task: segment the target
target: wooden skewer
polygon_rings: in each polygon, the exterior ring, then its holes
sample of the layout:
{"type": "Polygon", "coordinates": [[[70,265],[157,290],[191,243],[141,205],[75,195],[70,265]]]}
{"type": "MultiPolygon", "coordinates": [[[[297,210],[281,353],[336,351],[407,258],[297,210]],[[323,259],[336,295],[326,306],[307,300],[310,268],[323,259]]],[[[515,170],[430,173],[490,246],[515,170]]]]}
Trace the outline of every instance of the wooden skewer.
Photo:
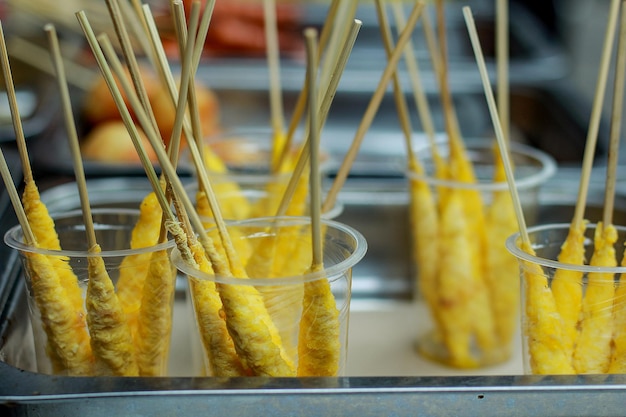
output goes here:
{"type": "MultiPolygon", "coordinates": [[[[189,72],[190,76],[187,82],[187,97],[189,112],[191,120],[191,130],[193,137],[187,136],[187,141],[195,141],[202,159],[204,147],[203,140],[202,126],[198,109],[198,101],[196,95],[195,77],[193,76],[200,62],[200,56],[202,53],[202,44],[198,45],[197,42],[204,42],[209,25],[212,8],[206,10],[199,25],[193,24],[199,27],[197,35],[193,40],[193,49],[189,57],[183,57],[183,67],[180,72],[189,72]]],[[[182,3],[178,2],[174,4],[175,17],[178,24],[176,24],[176,35],[180,45],[186,45],[190,36],[187,32],[187,25],[185,22],[185,13],[182,3]]],[[[194,1],[191,6],[190,20],[193,22],[197,20],[200,12],[200,2],[194,1]]],[[[180,139],[174,144],[177,144],[176,149],[172,149],[176,154],[176,158],[172,157],[171,160],[176,162],[177,158],[180,139]]],[[[183,112],[181,122],[184,123],[187,116],[187,112],[183,112]]],[[[183,80],[181,79],[181,89],[183,86],[183,80]]],[[[176,137],[180,137],[180,133],[176,137]]],[[[193,36],[194,32],[190,35],[193,36]]]]}
{"type": "Polygon", "coordinates": [[[474,53],[479,69],[483,86],[496,136],[505,170],[507,182],[511,195],[521,238],[524,243],[530,245],[530,241],[518,192],[516,186],[512,166],[509,155],[507,142],[500,121],[498,111],[481,47],[480,42],[471,10],[470,6],[464,6],[463,12],[474,53]]]}
{"type": "MultiPolygon", "coordinates": [[[[430,145],[434,152],[437,152],[437,146],[435,140],[435,129],[432,114],[429,106],[427,97],[423,89],[420,75],[420,71],[411,40],[409,40],[405,48],[405,60],[409,75],[416,107],[419,115],[422,126],[430,145]]],[[[406,18],[403,10],[402,3],[394,1],[390,3],[396,21],[396,25],[399,33],[406,26],[406,18]]]]}
{"type": "Polygon", "coordinates": [[[283,134],[285,121],[284,120],[280,73],[280,59],[275,0],[263,0],[264,19],[265,25],[266,53],[269,77],[269,85],[271,117],[271,124],[275,137],[283,134]]]}
{"type": "MultiPolygon", "coordinates": [[[[19,145],[20,137],[23,139],[23,129],[20,118],[19,111],[6,45],[2,23],[0,20],[0,61],[2,69],[14,128],[19,145]]],[[[29,223],[14,182],[7,164],[4,154],[0,148],[0,172],[3,178],[4,183],[15,212],[24,234],[25,243],[32,245],[36,243],[35,237],[29,223]]],[[[27,165],[30,165],[27,159],[27,165]]],[[[23,159],[22,163],[24,167],[23,159]]]]}
{"type": "MultiPolygon", "coordinates": [[[[416,161],[413,149],[412,138],[412,134],[413,130],[411,124],[408,108],[400,81],[398,72],[394,71],[392,78],[393,86],[394,98],[398,115],[405,140],[405,145],[407,150],[407,154],[410,162],[410,166],[415,166],[416,161]]],[[[380,31],[387,57],[389,59],[393,51],[393,43],[392,36],[385,7],[385,0],[377,0],[375,1],[380,31]]]]}
{"type": "Polygon", "coordinates": [[[307,83],[309,87],[308,106],[310,132],[308,137],[310,154],[310,209],[312,241],[312,269],[323,265],[322,235],[321,237],[321,206],[321,185],[319,169],[319,142],[320,136],[318,114],[317,68],[316,55],[317,31],[310,28],[305,30],[305,35],[307,58],[307,83]]]}
{"type": "MultiPolygon", "coordinates": [[[[318,131],[322,131],[324,125],[333,99],[335,95],[341,76],[344,70],[360,29],[362,25],[361,21],[355,19],[352,23],[348,38],[342,49],[331,79],[331,81],[322,99],[319,110],[318,119],[319,126],[318,131]]],[[[281,216],[285,214],[290,202],[297,187],[298,180],[301,176],[309,159],[310,152],[309,135],[306,135],[307,138],[304,144],[297,163],[292,174],[277,210],[276,216],[281,216]]]]}
{"type": "Polygon", "coordinates": [[[593,165],[598,134],[602,113],[603,104],[611,57],[612,52],[621,0],[612,0],[609,11],[609,15],[605,34],[604,43],[593,102],[583,159],[581,177],[579,184],[578,195],[573,218],[571,223],[573,228],[578,228],[584,220],[584,214],[591,172],[593,165]]]}
{"type": "MultiPolygon", "coordinates": [[[[284,147],[278,161],[278,166],[281,166],[285,161],[292,143],[293,137],[302,117],[307,101],[308,88],[305,81],[296,102],[287,131],[284,147]]],[[[320,36],[318,44],[318,60],[319,60],[330,39],[333,28],[337,20],[336,18],[341,0],[332,0],[330,4],[320,36]]]]}
{"type": "MultiPolygon", "coordinates": [[[[160,40],[158,30],[150,9],[148,5],[143,5],[142,9],[144,18],[146,22],[149,38],[156,58],[157,68],[162,81],[166,86],[170,94],[170,97],[175,106],[178,101],[179,92],[168,62],[163,46],[160,40]]],[[[185,117],[183,124],[183,130],[186,137],[191,140],[192,136],[201,154],[203,147],[198,144],[201,144],[202,138],[198,138],[194,133],[188,117],[185,117]]],[[[204,161],[203,160],[200,153],[200,161],[204,161]]]]}
{"type": "MultiPolygon", "coordinates": [[[[98,42],[84,11],[78,11],[76,15],[100,68],[102,73],[115,101],[123,121],[125,124],[137,151],[141,163],[144,169],[166,218],[173,221],[176,219],[171,210],[169,202],[161,188],[160,182],[155,170],[144,148],[137,128],[129,112],[124,103],[124,99],[118,88],[113,75],[106,61],[104,54],[99,46],[98,42]]],[[[147,131],[146,135],[151,137],[151,132],[147,131]]],[[[142,107],[139,103],[138,107],[142,107]]],[[[137,97],[133,96],[138,101],[137,97]]],[[[145,125],[150,125],[149,122],[145,125]]]]}
{"type": "Polygon", "coordinates": [[[55,28],[52,24],[46,24],[44,29],[48,36],[58,85],[61,99],[67,136],[73,162],[74,171],[78,188],[83,218],[85,225],[89,249],[97,244],[89,200],[85,175],[80,151],[80,147],[71,102],[69,90],[63,65],[61,55],[58,39],[55,28]]]}
{"type": "Polygon", "coordinates": [[[447,52],[446,25],[444,0],[436,0],[437,27],[439,40],[438,45],[439,54],[438,59],[439,63],[437,73],[439,81],[440,92],[445,119],[445,127],[451,147],[451,149],[462,149],[463,145],[461,138],[460,131],[450,89],[448,77],[448,61],[447,52]]]}
{"type": "Polygon", "coordinates": [[[22,229],[24,236],[24,240],[27,245],[32,246],[36,244],[36,240],[27,218],[26,214],[23,207],[9,168],[4,154],[0,148],[0,173],[3,179],[4,184],[17,217],[19,223],[22,229]]]}
{"type": "Polygon", "coordinates": [[[353,21],[356,13],[356,9],[358,4],[358,0],[343,0],[337,12],[336,21],[325,51],[323,55],[318,55],[318,65],[322,64],[318,84],[321,92],[329,82],[329,78],[332,73],[332,69],[336,64],[336,60],[340,53],[343,44],[345,44],[346,40],[349,35],[350,27],[347,23],[353,21]]]}
{"type": "Polygon", "coordinates": [[[606,179],[605,198],[603,210],[603,223],[606,227],[612,223],[615,198],[615,190],[621,130],[621,120],[623,112],[624,86],[625,86],[626,70],[626,8],[622,7],[620,27],[617,49],[617,54],[615,68],[615,74],[613,102],[610,133],[610,141],[608,155],[606,179]]]}
{"type": "MultiPolygon", "coordinates": [[[[182,57],[182,64],[180,85],[175,120],[170,140],[170,147],[175,156],[171,156],[171,161],[177,161],[178,150],[180,146],[182,127],[188,103],[197,109],[197,103],[195,99],[195,90],[193,82],[193,77],[195,73],[195,68],[193,60],[193,55],[195,47],[196,33],[199,25],[200,7],[200,2],[196,0],[192,2],[188,31],[185,30],[184,13],[182,2],[176,0],[173,4],[176,19],[178,23],[176,26],[179,42],[183,47],[181,55],[182,57]]],[[[201,129],[198,114],[194,113],[194,117],[192,117],[192,132],[196,135],[200,135],[200,142],[202,139],[201,129]]],[[[189,137],[189,142],[194,141],[189,137]]]]}
{"type": "MultiPolygon", "coordinates": [[[[157,57],[158,68],[163,80],[166,84],[173,102],[177,103],[179,99],[179,93],[161,43],[158,34],[155,22],[148,6],[144,4],[143,11],[149,31],[149,36],[157,57]]],[[[199,185],[204,189],[209,182],[206,168],[202,154],[203,148],[201,139],[188,140],[189,149],[199,180],[199,185]]],[[[189,121],[186,117],[183,122],[183,128],[187,138],[195,137],[189,125],[189,121]]],[[[200,56],[196,47],[194,62],[194,69],[198,65],[200,56]]],[[[203,30],[207,29],[199,29],[199,33],[203,30]]],[[[200,26],[205,26],[202,22],[200,26]]],[[[203,15],[203,21],[206,21],[203,15]]]]}
{"type": "Polygon", "coordinates": [[[141,73],[126,26],[122,17],[119,5],[118,0],[106,0],[110,15],[113,22],[115,30],[128,66],[133,84],[140,99],[144,109],[149,116],[154,129],[158,131],[158,127],[149,99],[141,73]]]}
{"type": "MultiPolygon", "coordinates": [[[[158,139],[154,135],[146,134],[156,153],[162,168],[178,198],[180,198],[194,228],[198,232],[204,246],[208,248],[210,253],[217,253],[211,242],[206,236],[202,222],[186,192],[184,186],[181,181],[163,146],[159,146],[158,139]]],[[[126,125],[135,143],[140,142],[136,126],[134,124],[117,85],[114,81],[114,77],[98,44],[85,13],[81,11],[76,14],[106,80],[119,108],[126,125]]],[[[231,267],[241,266],[235,252],[218,205],[216,197],[207,181],[206,193],[212,208],[216,224],[231,267]]],[[[136,115],[142,124],[148,124],[147,115],[142,111],[142,107],[136,95],[132,94],[128,97],[131,104],[136,111],[136,115]]],[[[213,258],[211,260],[217,272],[227,270],[228,266],[219,259],[213,258]]],[[[155,176],[151,163],[149,167],[144,165],[149,173],[149,177],[155,176]]],[[[140,152],[140,157],[145,158],[145,152],[140,152]]],[[[165,203],[164,211],[169,210],[169,206],[165,203]]],[[[156,183],[158,189],[158,177],[156,183]]],[[[158,201],[163,204],[161,200],[158,201]]]]}
{"type": "Polygon", "coordinates": [[[496,50],[497,72],[497,101],[499,113],[499,119],[501,123],[505,138],[509,141],[510,133],[510,123],[509,68],[509,17],[508,0],[497,0],[496,5],[496,50]]]}
{"type": "Polygon", "coordinates": [[[360,123],[354,138],[348,151],[345,156],[341,166],[322,206],[322,211],[326,211],[334,206],[338,193],[345,182],[353,162],[354,162],[363,139],[372,122],[384,95],[388,83],[396,69],[397,64],[403,52],[404,48],[423,9],[424,3],[417,0],[409,17],[405,28],[398,40],[393,53],[388,60],[386,67],[381,77],[363,117],[360,123]]]}
{"type": "MultiPolygon", "coordinates": [[[[8,47],[10,56],[23,62],[49,75],[54,75],[54,69],[47,60],[40,59],[40,57],[48,53],[45,49],[25,39],[18,37],[12,37],[8,42],[8,47]]],[[[73,86],[85,91],[89,90],[92,87],[94,78],[99,74],[93,70],[66,59],[64,62],[67,72],[72,75],[68,80],[73,86]]]]}

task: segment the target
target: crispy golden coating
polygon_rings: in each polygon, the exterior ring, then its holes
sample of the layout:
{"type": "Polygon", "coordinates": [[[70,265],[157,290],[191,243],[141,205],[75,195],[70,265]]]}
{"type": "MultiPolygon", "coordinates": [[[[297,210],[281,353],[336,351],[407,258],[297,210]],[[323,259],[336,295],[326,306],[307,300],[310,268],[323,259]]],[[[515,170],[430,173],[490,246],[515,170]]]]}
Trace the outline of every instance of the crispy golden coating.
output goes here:
{"type": "Polygon", "coordinates": [[[31,282],[33,295],[41,316],[41,320],[48,339],[48,350],[52,352],[58,363],[52,363],[56,372],[79,376],[87,376],[92,375],[93,367],[93,359],[89,336],[84,318],[76,314],[74,305],[63,290],[56,269],[47,256],[31,252],[25,254],[31,282]]]}
{"type": "MultiPolygon", "coordinates": [[[[419,276],[417,283],[419,294],[424,299],[433,315],[433,319],[440,325],[437,310],[437,277],[439,265],[437,261],[439,248],[439,216],[433,195],[428,185],[422,180],[410,179],[410,191],[409,218],[413,235],[413,253],[419,269],[419,276]]],[[[423,174],[423,169],[421,165],[414,165],[411,170],[418,174],[423,174]]]]}
{"type": "MultiPolygon", "coordinates": [[[[576,373],[571,363],[571,358],[566,352],[564,340],[562,321],[557,311],[555,301],[546,277],[540,265],[526,261],[522,264],[524,277],[523,284],[526,320],[524,330],[524,335],[527,339],[527,343],[531,370],[535,374],[571,374],[576,373]]],[[[534,250],[527,244],[522,244],[521,249],[534,256],[534,250]]]]}
{"type": "MultiPolygon", "coordinates": [[[[38,246],[42,248],[56,250],[61,250],[59,239],[56,231],[54,222],[49,213],[46,206],[40,199],[38,188],[34,182],[28,181],[25,185],[22,201],[28,220],[30,226],[36,238],[38,246]]],[[[51,257],[50,261],[55,269],[67,298],[71,301],[77,314],[84,316],[84,302],[82,292],[79,286],[78,280],[68,263],[66,258],[60,257],[51,257]]]]}
{"type": "MultiPolygon", "coordinates": [[[[298,342],[298,376],[336,376],[338,372],[341,354],[340,329],[339,313],[328,280],[324,277],[304,283],[304,297],[298,342]]],[[[323,265],[312,265],[310,273],[323,271],[323,265]]]]}
{"type": "Polygon", "coordinates": [[[511,197],[509,193],[504,191],[494,192],[492,204],[488,209],[486,220],[486,238],[488,242],[485,259],[486,263],[485,270],[494,320],[497,344],[502,347],[510,345],[517,327],[519,314],[520,296],[519,266],[516,258],[508,252],[504,244],[507,238],[518,230],[517,222],[511,197]]]}
{"type": "MultiPolygon", "coordinates": [[[[118,300],[126,315],[128,324],[133,335],[137,332],[137,322],[140,310],[144,283],[151,263],[150,259],[151,254],[147,252],[127,256],[119,266],[119,276],[116,286],[118,300]]],[[[130,245],[131,249],[143,248],[153,246],[158,242],[162,218],[162,211],[155,193],[153,192],[147,195],[140,204],[140,213],[139,218],[132,231],[130,245]]]]}
{"type": "Polygon", "coordinates": [[[162,376],[166,374],[168,357],[171,337],[173,306],[176,274],[166,249],[152,252],[149,270],[143,286],[143,295],[141,299],[141,306],[138,319],[137,334],[135,339],[137,363],[140,376],[162,376]]]}
{"type": "Polygon", "coordinates": [[[295,376],[295,368],[292,360],[286,353],[277,329],[266,309],[261,295],[255,287],[245,282],[248,277],[243,267],[237,258],[234,248],[224,242],[224,248],[229,257],[225,258],[218,253],[211,239],[205,239],[201,243],[215,273],[225,277],[241,279],[243,284],[239,285],[232,283],[217,283],[216,287],[222,301],[224,315],[229,333],[234,342],[237,353],[243,362],[255,375],[268,376],[295,376]]]}
{"type": "MultiPolygon", "coordinates": [[[[609,369],[608,373],[626,373],[626,274],[620,274],[618,285],[615,290],[615,294],[613,306],[613,343],[614,347],[612,353],[609,369]]],[[[626,266],[626,250],[620,264],[622,267],[626,266]]]]}
{"type": "Polygon", "coordinates": [[[86,299],[87,315],[87,321],[91,337],[91,345],[96,361],[96,375],[137,376],[138,370],[132,336],[123,310],[120,304],[109,276],[103,258],[97,255],[102,251],[97,244],[88,251],[94,255],[89,257],[88,262],[89,280],[86,299]]]}
{"type": "MultiPolygon", "coordinates": [[[[578,327],[582,303],[583,293],[582,272],[572,270],[558,269],[555,272],[551,285],[552,293],[553,293],[556,306],[563,323],[565,348],[567,355],[571,357],[574,351],[574,344],[578,335],[578,327]]],[[[580,226],[571,225],[565,241],[557,258],[559,262],[566,264],[583,265],[585,261],[584,256],[584,234],[586,227],[586,222],[581,222],[580,226]]]]}
{"type": "MultiPolygon", "coordinates": [[[[615,292],[614,287],[614,277],[612,273],[600,273],[590,272],[582,304],[582,311],[580,323],[580,331],[575,347],[573,359],[574,367],[577,373],[607,373],[610,364],[613,321],[612,311],[615,292]]],[[[614,246],[617,239],[617,231],[613,225],[604,225],[600,221],[596,227],[594,239],[594,253],[590,261],[591,266],[615,267],[617,263],[614,246]]]]}
{"type": "Polygon", "coordinates": [[[467,266],[471,264],[471,253],[466,249],[469,244],[466,221],[460,193],[450,189],[447,194],[447,202],[442,205],[440,231],[439,262],[439,273],[437,285],[438,302],[437,309],[437,315],[442,325],[442,331],[443,341],[448,352],[451,364],[463,368],[471,368],[476,366],[477,362],[470,352],[473,332],[473,321],[478,319],[468,312],[470,299],[475,296],[473,270],[467,266]]]}
{"type": "MultiPolygon", "coordinates": [[[[189,283],[197,321],[201,338],[212,376],[221,376],[226,377],[243,376],[249,373],[237,355],[232,339],[227,329],[222,310],[222,303],[213,281],[200,279],[191,277],[189,283]]],[[[214,273],[207,259],[201,246],[197,241],[190,245],[194,260],[197,264],[198,269],[207,274],[214,273]]]]}

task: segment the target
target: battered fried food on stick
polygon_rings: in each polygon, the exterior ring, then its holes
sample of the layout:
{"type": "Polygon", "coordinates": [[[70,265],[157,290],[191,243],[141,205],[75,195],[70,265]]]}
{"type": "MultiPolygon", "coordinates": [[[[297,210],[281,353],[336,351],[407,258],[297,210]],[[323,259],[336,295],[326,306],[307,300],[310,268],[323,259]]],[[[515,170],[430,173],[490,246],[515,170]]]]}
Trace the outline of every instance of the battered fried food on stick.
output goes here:
{"type": "MultiPolygon", "coordinates": [[[[606,373],[610,365],[612,329],[613,325],[612,308],[614,297],[614,278],[613,273],[603,273],[589,272],[585,293],[582,303],[579,334],[575,346],[573,358],[573,364],[577,373],[606,373]]],[[[594,253],[590,261],[590,266],[613,267],[617,266],[614,245],[617,240],[617,232],[613,225],[605,225],[600,221],[596,227],[594,239],[594,253]]]]}
{"type": "MultiPolygon", "coordinates": [[[[533,374],[549,375],[554,374],[574,374],[575,371],[571,363],[571,358],[566,352],[564,340],[562,322],[558,313],[552,292],[548,284],[548,280],[539,264],[526,261],[522,265],[523,271],[524,294],[526,322],[524,330],[528,345],[530,365],[533,374]]],[[[534,256],[534,251],[528,243],[522,242],[521,249],[525,252],[534,256]]]]}
{"type": "MultiPolygon", "coordinates": [[[[132,334],[135,335],[137,328],[137,320],[141,306],[141,299],[140,294],[142,294],[146,276],[150,267],[150,252],[130,255],[123,259],[120,265],[118,279],[116,285],[117,296],[126,315],[132,334]]],[[[158,243],[159,231],[161,227],[163,214],[155,193],[151,192],[141,201],[139,218],[132,231],[130,243],[130,248],[135,249],[153,246],[158,243]]]]}

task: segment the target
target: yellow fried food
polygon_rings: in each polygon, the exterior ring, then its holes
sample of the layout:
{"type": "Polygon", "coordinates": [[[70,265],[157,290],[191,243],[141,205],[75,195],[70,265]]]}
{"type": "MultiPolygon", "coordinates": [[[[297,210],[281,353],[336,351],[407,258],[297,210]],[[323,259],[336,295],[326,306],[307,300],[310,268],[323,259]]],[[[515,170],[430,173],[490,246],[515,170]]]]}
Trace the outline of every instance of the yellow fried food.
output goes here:
{"type": "MultiPolygon", "coordinates": [[[[517,231],[518,227],[511,195],[508,191],[495,191],[492,202],[487,210],[486,221],[486,239],[488,243],[485,259],[485,270],[494,320],[497,345],[502,346],[509,346],[518,323],[520,289],[519,278],[519,268],[517,259],[506,250],[504,243],[508,237],[517,231]]],[[[505,182],[503,169],[497,168],[494,177],[494,182],[505,182]]],[[[500,162],[498,167],[503,167],[500,162]]]]}
{"type": "Polygon", "coordinates": [[[61,285],[56,269],[47,256],[32,252],[26,252],[27,266],[32,287],[33,296],[40,313],[42,323],[48,339],[48,346],[58,362],[53,364],[55,372],[79,376],[91,376],[93,369],[93,359],[89,335],[83,318],[76,314],[74,305],[68,298],[61,285]]]}
{"type": "MultiPolygon", "coordinates": [[[[409,192],[410,202],[410,210],[409,215],[413,237],[413,253],[419,269],[419,277],[416,283],[421,297],[425,300],[431,311],[436,322],[439,322],[437,311],[437,284],[438,262],[434,261],[438,258],[439,244],[439,218],[433,195],[427,183],[417,179],[411,179],[409,192]]],[[[408,169],[417,174],[424,174],[423,166],[413,163],[408,169]]]]}
{"type": "MultiPolygon", "coordinates": [[[[609,369],[608,373],[626,373],[626,274],[621,273],[619,279],[618,285],[615,290],[615,294],[613,306],[613,342],[614,348],[612,352],[609,369]]],[[[626,250],[620,264],[622,267],[626,266],[626,250]]]]}
{"type": "MultiPolygon", "coordinates": [[[[580,323],[580,331],[574,351],[573,362],[575,370],[579,373],[607,373],[610,364],[613,321],[612,313],[614,294],[614,277],[612,273],[590,272],[582,304],[582,313],[580,323]]],[[[617,266],[614,245],[617,240],[617,231],[612,224],[604,225],[599,222],[596,227],[594,239],[594,253],[590,261],[590,266],[613,267],[617,266]]]]}
{"type": "MultiPolygon", "coordinates": [[[[472,188],[455,190],[461,195],[468,237],[468,244],[464,249],[470,252],[470,262],[465,266],[471,269],[474,283],[473,288],[475,292],[468,305],[470,311],[466,312],[474,318],[473,325],[477,344],[483,351],[490,351],[496,345],[494,326],[494,321],[491,311],[488,289],[485,274],[484,254],[489,243],[486,239],[485,215],[482,197],[480,191],[472,188]]],[[[467,184],[475,184],[476,180],[471,162],[466,155],[459,139],[451,141],[450,171],[451,179],[467,184]]]]}
{"type": "Polygon", "coordinates": [[[467,265],[471,265],[471,253],[466,249],[469,245],[465,215],[460,193],[451,188],[447,194],[445,204],[441,205],[441,220],[439,232],[440,245],[439,250],[439,271],[437,285],[437,315],[442,325],[442,331],[443,341],[447,350],[451,364],[463,368],[471,368],[476,366],[477,362],[470,352],[473,332],[473,321],[478,319],[469,313],[469,304],[471,297],[475,297],[473,270],[467,265]]]}
{"type": "MultiPolygon", "coordinates": [[[[565,348],[562,321],[557,311],[555,301],[546,277],[540,265],[525,260],[522,265],[523,271],[523,282],[525,319],[524,334],[527,340],[528,351],[531,370],[535,374],[571,374],[575,373],[571,360],[565,348]]],[[[533,248],[528,243],[522,243],[521,249],[531,255],[535,255],[533,248]]]]}
{"type": "Polygon", "coordinates": [[[176,274],[166,249],[152,252],[148,274],[145,279],[137,328],[137,335],[135,339],[136,351],[136,358],[140,376],[163,376],[166,372],[171,337],[173,306],[176,274]]]}
{"type": "Polygon", "coordinates": [[[214,192],[218,199],[223,195],[229,196],[226,201],[221,201],[220,206],[225,219],[244,219],[249,217],[249,204],[238,183],[228,178],[228,168],[219,156],[208,146],[208,145],[203,148],[204,150],[203,156],[205,165],[209,173],[218,174],[211,183],[214,192]]]}
{"type": "MultiPolygon", "coordinates": [[[[119,275],[116,287],[118,299],[126,315],[128,324],[133,335],[136,333],[138,316],[140,309],[144,283],[150,267],[150,252],[134,254],[125,257],[119,267],[119,275]]],[[[143,200],[140,205],[140,214],[131,234],[130,248],[135,249],[153,246],[157,243],[160,231],[162,218],[162,211],[155,193],[151,191],[143,200]]]]}
{"type": "MultiPolygon", "coordinates": [[[[199,190],[196,194],[196,208],[197,212],[201,217],[205,230],[212,229],[209,234],[217,249],[222,257],[226,257],[224,249],[221,244],[221,240],[219,234],[215,228],[215,223],[213,219],[213,214],[205,191],[199,190]]],[[[251,254],[252,250],[248,241],[241,238],[238,234],[236,229],[231,232],[231,240],[232,240],[238,255],[242,262],[246,263],[251,254]]],[[[239,199],[239,193],[232,194],[230,195],[224,195],[220,200],[220,207],[224,206],[229,207],[232,202],[231,197],[235,198],[235,201],[239,199]]],[[[229,220],[243,220],[243,218],[238,218],[224,217],[229,220]]],[[[249,206],[247,199],[245,204],[249,206]]]]}
{"type": "MultiPolygon", "coordinates": [[[[32,180],[25,183],[22,200],[29,224],[37,241],[39,247],[47,249],[57,250],[61,250],[59,239],[55,227],[54,221],[50,216],[46,206],[41,200],[37,186],[32,180]]],[[[67,297],[71,302],[74,307],[76,313],[84,317],[84,302],[81,290],[76,276],[67,262],[67,259],[62,257],[51,257],[50,261],[57,272],[62,287],[67,297]]]]}
{"type": "MultiPolygon", "coordinates": [[[[557,269],[552,280],[551,286],[556,306],[563,323],[564,337],[566,352],[571,357],[574,351],[574,344],[578,335],[578,326],[581,309],[583,295],[582,272],[573,270],[557,269]]],[[[584,265],[584,234],[586,227],[586,222],[581,222],[578,226],[572,224],[569,230],[565,241],[558,256],[558,261],[565,264],[584,265]]]]}
{"type": "Polygon", "coordinates": [[[101,251],[101,247],[97,244],[90,248],[89,253],[95,255],[89,257],[88,264],[89,280],[86,299],[87,315],[87,321],[91,337],[91,346],[95,358],[97,375],[138,376],[138,368],[135,356],[135,350],[130,329],[126,321],[126,317],[115,292],[102,257],[97,256],[101,251]]]}
{"type": "Polygon", "coordinates": [[[250,369],[255,375],[266,376],[295,376],[295,367],[292,360],[285,352],[278,330],[272,321],[263,301],[262,297],[255,287],[246,283],[247,274],[238,260],[233,247],[228,246],[223,242],[228,259],[224,259],[216,250],[209,238],[201,242],[213,269],[216,274],[231,278],[242,279],[242,285],[237,285],[231,282],[224,284],[218,282],[216,286],[222,301],[224,315],[229,333],[233,340],[237,352],[244,365],[250,369]]]}
{"type": "MultiPolygon", "coordinates": [[[[341,352],[339,311],[336,306],[334,297],[327,279],[321,278],[310,281],[304,283],[304,297],[298,342],[298,376],[336,376],[339,369],[341,352]]],[[[323,265],[313,265],[309,272],[314,273],[323,271],[323,265]]]]}
{"type": "MultiPolygon", "coordinates": [[[[249,373],[237,355],[234,345],[227,328],[222,312],[222,303],[213,281],[191,278],[189,282],[195,312],[201,338],[212,376],[225,377],[245,376],[249,373]]],[[[199,243],[195,241],[190,246],[194,261],[200,271],[209,274],[214,273],[206,257],[204,251],[199,243]]]]}

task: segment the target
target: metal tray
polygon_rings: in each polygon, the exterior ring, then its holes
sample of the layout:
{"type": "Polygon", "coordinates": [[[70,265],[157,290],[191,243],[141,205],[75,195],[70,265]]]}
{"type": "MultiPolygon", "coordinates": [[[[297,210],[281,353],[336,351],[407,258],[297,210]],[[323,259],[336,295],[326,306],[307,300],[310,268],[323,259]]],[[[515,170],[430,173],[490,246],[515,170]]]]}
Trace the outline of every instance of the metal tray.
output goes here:
{"type": "MultiPolygon", "coordinates": [[[[91,416],[109,416],[112,411],[126,415],[161,415],[165,410],[173,415],[194,415],[210,411],[214,416],[287,415],[434,416],[454,415],[515,416],[620,416],[626,391],[626,375],[544,376],[526,376],[522,374],[519,350],[508,364],[478,371],[456,371],[422,361],[413,351],[412,340],[419,325],[413,317],[420,307],[407,293],[411,293],[410,263],[405,252],[408,243],[405,235],[407,214],[405,184],[399,179],[369,181],[366,194],[358,182],[351,182],[342,197],[344,211],[339,220],[358,228],[370,240],[370,250],[362,268],[354,270],[354,290],[350,322],[350,340],[347,376],[338,378],[212,378],[190,375],[188,369],[177,369],[173,376],[160,378],[72,377],[50,376],[34,372],[32,340],[20,264],[14,252],[7,257],[0,282],[0,407],[3,415],[18,416],[34,414],[76,416],[87,413],[91,416]]],[[[576,184],[578,171],[565,169],[557,175],[558,180],[547,185],[541,195],[543,203],[540,221],[550,216],[567,222],[569,213],[561,208],[570,206],[574,193],[555,193],[565,185],[576,184]]],[[[73,208],[75,191],[69,185],[42,192],[42,198],[52,207],[52,211],[73,208]]],[[[137,199],[147,185],[136,179],[115,179],[90,181],[90,189],[109,190],[119,186],[131,190],[137,199]]],[[[180,354],[190,347],[183,343],[172,348],[180,354]]],[[[591,205],[590,217],[601,215],[598,206],[591,205]]],[[[594,183],[602,179],[601,170],[594,173],[594,183]]],[[[179,292],[177,302],[185,303],[183,294],[179,292]]],[[[185,331],[174,340],[185,340],[185,331]]]]}

